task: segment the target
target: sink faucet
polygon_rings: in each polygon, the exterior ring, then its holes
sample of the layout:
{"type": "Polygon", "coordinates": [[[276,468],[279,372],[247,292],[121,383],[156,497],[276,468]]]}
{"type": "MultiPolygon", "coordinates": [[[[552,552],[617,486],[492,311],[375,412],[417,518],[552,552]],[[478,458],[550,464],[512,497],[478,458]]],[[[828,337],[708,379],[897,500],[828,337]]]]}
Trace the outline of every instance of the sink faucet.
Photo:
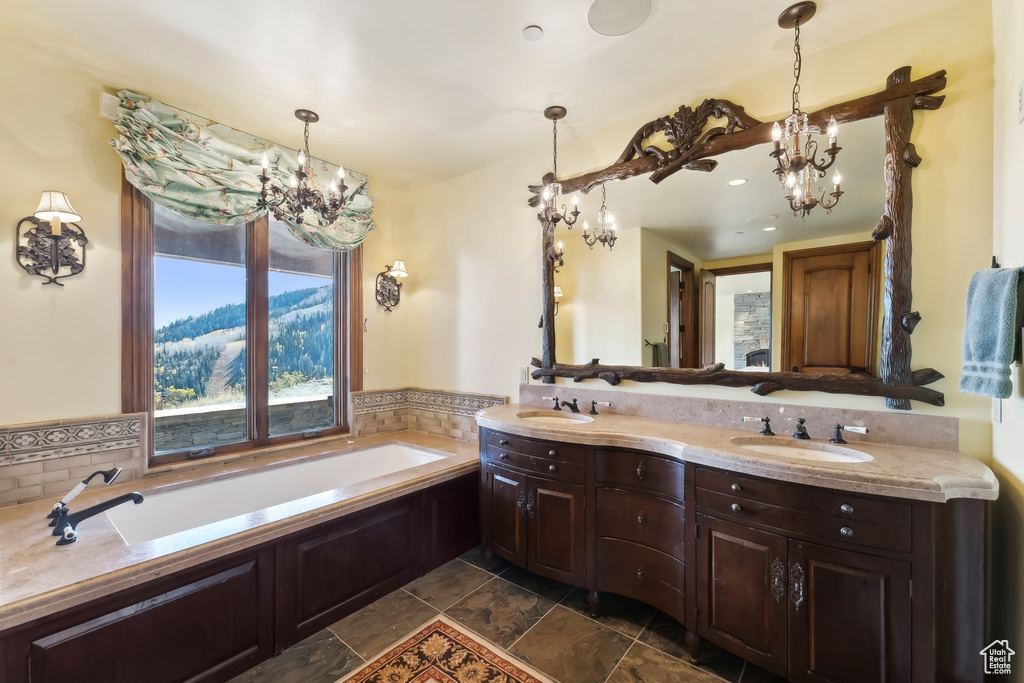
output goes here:
{"type": "Polygon", "coordinates": [[[122,470],[119,466],[106,471],[97,471],[93,473],[77,485],[57,503],[53,507],[46,518],[52,520],[48,526],[56,526],[56,520],[61,514],[62,509],[66,516],[67,505],[98,476],[103,476],[104,484],[109,485],[119,476],[122,470]]]}
{"type": "Polygon", "coordinates": [[[793,434],[793,439],[806,440],[811,439],[804,425],[806,420],[803,418],[798,418],[794,433],[793,434]]]}
{"type": "Polygon", "coordinates": [[[611,404],[610,402],[599,402],[595,400],[592,400],[592,404],[591,409],[589,412],[590,415],[598,415],[597,406],[599,405],[610,408],[611,404]]]}
{"type": "Polygon", "coordinates": [[[759,435],[770,436],[775,436],[774,432],[770,429],[770,418],[766,417],[761,418],[745,416],[741,418],[741,422],[763,422],[763,427],[759,435]]]}
{"type": "Polygon", "coordinates": [[[568,407],[571,413],[579,413],[580,411],[578,404],[578,399],[574,398],[571,403],[563,400],[561,402],[561,406],[568,407]]]}
{"type": "Polygon", "coordinates": [[[864,434],[869,434],[869,429],[865,427],[850,426],[848,425],[845,426],[837,423],[835,426],[835,432],[833,437],[828,440],[832,443],[841,444],[849,443],[843,438],[843,430],[855,433],[864,434]]]}
{"type": "Polygon", "coordinates": [[[132,492],[116,497],[75,513],[68,514],[66,510],[56,519],[57,523],[52,535],[61,537],[57,540],[56,545],[66,545],[77,541],[77,525],[84,520],[129,501],[133,501],[136,505],[142,503],[144,499],[140,493],[132,492]]]}

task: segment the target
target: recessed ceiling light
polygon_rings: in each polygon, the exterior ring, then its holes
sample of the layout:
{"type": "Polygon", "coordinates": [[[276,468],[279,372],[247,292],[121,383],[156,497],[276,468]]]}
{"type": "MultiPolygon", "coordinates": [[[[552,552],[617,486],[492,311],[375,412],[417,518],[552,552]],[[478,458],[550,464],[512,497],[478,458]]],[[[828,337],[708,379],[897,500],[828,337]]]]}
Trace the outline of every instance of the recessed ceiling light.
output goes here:
{"type": "Polygon", "coordinates": [[[774,231],[777,229],[776,226],[768,226],[762,229],[765,231],[774,231]]]}
{"type": "Polygon", "coordinates": [[[727,183],[731,186],[737,186],[742,185],[748,182],[746,178],[739,178],[731,180],[727,183]]]}
{"type": "Polygon", "coordinates": [[[523,28],[523,37],[530,42],[535,42],[539,40],[543,37],[543,29],[539,26],[535,25],[531,25],[523,28]]]}
{"type": "Polygon", "coordinates": [[[737,235],[741,235],[745,233],[742,231],[736,231],[735,234],[737,235]]]}
{"type": "Polygon", "coordinates": [[[588,21],[593,30],[602,35],[609,36],[620,36],[630,33],[640,27],[650,16],[652,9],[652,0],[594,0],[588,14],[588,21]]]}

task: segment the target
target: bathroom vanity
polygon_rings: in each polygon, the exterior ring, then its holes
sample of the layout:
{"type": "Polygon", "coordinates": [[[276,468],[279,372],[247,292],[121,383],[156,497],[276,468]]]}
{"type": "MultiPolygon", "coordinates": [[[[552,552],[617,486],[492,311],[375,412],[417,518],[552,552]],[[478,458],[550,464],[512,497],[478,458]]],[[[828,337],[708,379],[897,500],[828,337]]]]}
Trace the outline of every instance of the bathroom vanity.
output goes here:
{"type": "Polygon", "coordinates": [[[482,535],[488,550],[537,574],[587,588],[591,611],[599,614],[601,592],[619,593],[658,607],[687,626],[690,653],[698,657],[702,638],[791,680],[836,682],[982,680],[976,654],[984,645],[984,546],[985,502],[999,493],[992,473],[980,463],[957,453],[862,443],[853,448],[839,448],[821,440],[796,442],[787,436],[757,437],[738,430],[611,415],[580,423],[566,418],[536,421],[526,406],[504,406],[480,412],[482,535]],[[792,445],[827,459],[811,460],[765,454],[752,448],[783,452],[792,445]]]}

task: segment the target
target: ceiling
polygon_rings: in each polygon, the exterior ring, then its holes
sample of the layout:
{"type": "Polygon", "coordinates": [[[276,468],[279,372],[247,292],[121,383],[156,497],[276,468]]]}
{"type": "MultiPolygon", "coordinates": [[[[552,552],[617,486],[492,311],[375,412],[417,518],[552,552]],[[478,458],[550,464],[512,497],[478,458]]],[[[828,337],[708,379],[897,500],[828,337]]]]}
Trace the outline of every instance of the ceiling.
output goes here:
{"type": "MultiPolygon", "coordinates": [[[[109,89],[130,88],[176,106],[292,147],[301,144],[301,127],[291,113],[298,107],[312,108],[322,116],[310,133],[313,154],[400,185],[436,183],[549,144],[549,124],[540,114],[552,102],[569,107],[565,135],[584,133],[640,115],[656,115],[677,107],[688,93],[708,91],[756,65],[758,71],[791,61],[791,34],[778,28],[775,18],[790,0],[734,0],[714,13],[694,0],[655,0],[652,17],[634,33],[616,38],[599,35],[586,24],[590,0],[305,0],[299,4],[276,0],[179,0],[172,2],[105,0],[60,3],[14,0],[5,4],[0,40],[34,46],[49,58],[68,62],[109,89]],[[521,31],[530,23],[542,26],[546,34],[537,43],[524,40],[521,31]]],[[[822,49],[837,35],[846,41],[956,3],[960,0],[821,0],[813,28],[802,36],[806,55],[822,49]]]]}

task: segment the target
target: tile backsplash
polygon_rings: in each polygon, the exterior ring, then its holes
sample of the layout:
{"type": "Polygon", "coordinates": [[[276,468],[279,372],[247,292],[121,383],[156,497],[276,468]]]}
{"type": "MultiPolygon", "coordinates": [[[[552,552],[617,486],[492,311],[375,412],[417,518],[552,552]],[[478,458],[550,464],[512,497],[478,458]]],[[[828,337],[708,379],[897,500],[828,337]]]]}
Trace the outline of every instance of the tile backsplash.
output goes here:
{"type": "Polygon", "coordinates": [[[886,411],[860,410],[767,402],[699,398],[682,396],[596,389],[574,386],[531,384],[520,386],[519,403],[550,407],[550,403],[541,397],[555,395],[563,399],[579,398],[579,406],[588,410],[591,400],[611,402],[611,408],[600,408],[613,413],[705,425],[733,427],[753,431],[753,425],[741,425],[741,416],[770,417],[772,429],[778,434],[792,434],[798,417],[806,418],[808,432],[815,438],[832,436],[834,424],[865,426],[871,430],[868,435],[845,433],[850,443],[861,441],[955,451],[959,449],[959,418],[886,411]]]}
{"type": "Polygon", "coordinates": [[[405,430],[421,431],[468,441],[476,441],[478,432],[474,415],[477,410],[507,403],[507,397],[502,396],[407,387],[387,390],[356,392],[352,395],[353,410],[352,433],[356,437],[405,430]]]}
{"type": "Polygon", "coordinates": [[[145,468],[146,436],[145,413],[83,418],[4,426],[0,427],[0,507],[56,496],[66,493],[77,483],[96,470],[118,466],[124,469],[118,481],[126,481],[143,475],[145,468]]]}

